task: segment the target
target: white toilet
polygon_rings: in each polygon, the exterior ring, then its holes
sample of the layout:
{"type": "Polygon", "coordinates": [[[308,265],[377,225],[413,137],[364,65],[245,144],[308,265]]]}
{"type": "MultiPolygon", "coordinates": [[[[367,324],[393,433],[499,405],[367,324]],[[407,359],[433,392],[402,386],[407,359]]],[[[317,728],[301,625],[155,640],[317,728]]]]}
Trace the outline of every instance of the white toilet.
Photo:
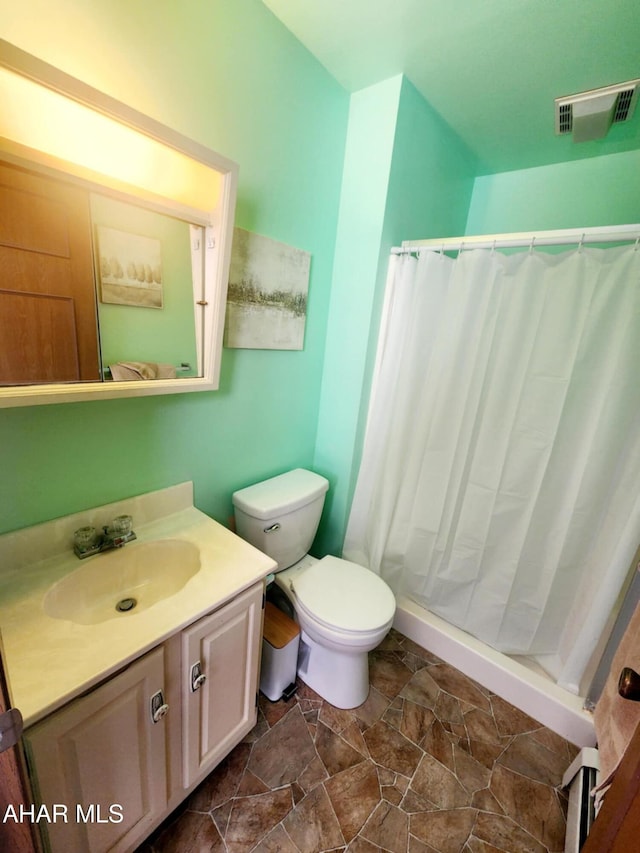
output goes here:
{"type": "Polygon", "coordinates": [[[331,556],[318,560],[307,553],[316,533],[329,483],[325,478],[305,469],[296,469],[233,493],[237,534],[277,561],[276,583],[290,601],[301,630],[298,675],[309,686],[334,706],[344,709],[357,707],[366,700],[369,690],[368,663],[367,653],[380,643],[391,627],[396,605],[393,593],[381,578],[362,566],[331,556]]]}

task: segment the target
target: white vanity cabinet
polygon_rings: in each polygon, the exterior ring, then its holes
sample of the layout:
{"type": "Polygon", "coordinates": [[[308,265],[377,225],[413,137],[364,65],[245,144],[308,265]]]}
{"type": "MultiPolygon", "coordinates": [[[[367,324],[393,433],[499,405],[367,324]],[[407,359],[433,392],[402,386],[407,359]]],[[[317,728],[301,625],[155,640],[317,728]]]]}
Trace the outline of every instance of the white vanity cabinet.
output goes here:
{"type": "Polygon", "coordinates": [[[132,851],[167,816],[255,725],[262,629],[263,582],[259,582],[173,636],[92,691],[76,699],[24,732],[35,790],[37,816],[40,803],[48,808],[38,823],[53,853],[132,851]]]}
{"type": "Polygon", "coordinates": [[[26,732],[25,739],[30,762],[35,766],[36,802],[45,805],[48,813],[40,812],[39,828],[45,828],[53,852],[124,850],[143,838],[165,811],[167,802],[166,731],[168,715],[154,722],[151,717],[151,697],[164,687],[164,649],[162,645],[134,663],[125,670],[88,694],[72,702],[26,732]]]}
{"type": "Polygon", "coordinates": [[[261,585],[248,590],[225,607],[200,620],[182,632],[183,712],[183,784],[186,789],[199,780],[230,751],[255,724],[256,716],[258,675],[261,645],[263,589],[261,585]]]}

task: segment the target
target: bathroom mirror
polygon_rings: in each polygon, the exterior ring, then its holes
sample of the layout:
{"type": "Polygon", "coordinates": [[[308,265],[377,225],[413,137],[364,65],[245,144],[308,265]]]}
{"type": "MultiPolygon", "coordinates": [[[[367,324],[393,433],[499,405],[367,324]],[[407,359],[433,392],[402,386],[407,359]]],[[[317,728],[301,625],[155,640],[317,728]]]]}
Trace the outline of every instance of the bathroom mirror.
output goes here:
{"type": "Polygon", "coordinates": [[[0,39],[0,279],[0,407],[210,390],[218,386],[237,176],[237,164],[0,39]]]}

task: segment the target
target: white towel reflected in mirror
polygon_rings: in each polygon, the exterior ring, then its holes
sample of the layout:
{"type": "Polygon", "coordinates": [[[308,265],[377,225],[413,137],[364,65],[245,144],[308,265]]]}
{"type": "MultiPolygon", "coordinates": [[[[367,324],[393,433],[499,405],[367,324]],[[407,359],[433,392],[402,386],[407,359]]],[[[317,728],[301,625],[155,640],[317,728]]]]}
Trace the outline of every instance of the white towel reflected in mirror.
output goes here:
{"type": "Polygon", "coordinates": [[[176,378],[176,368],[172,365],[148,362],[129,361],[127,362],[119,362],[109,366],[113,380],[118,381],[163,379],[176,378]]]}

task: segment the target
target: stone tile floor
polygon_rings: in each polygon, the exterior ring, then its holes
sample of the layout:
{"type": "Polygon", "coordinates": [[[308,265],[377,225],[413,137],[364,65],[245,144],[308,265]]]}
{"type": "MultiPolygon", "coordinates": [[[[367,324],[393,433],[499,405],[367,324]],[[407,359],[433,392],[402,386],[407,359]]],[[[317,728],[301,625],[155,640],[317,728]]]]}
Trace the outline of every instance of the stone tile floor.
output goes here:
{"type": "Polygon", "coordinates": [[[139,853],[273,853],[319,853],[324,850],[362,853],[555,853],[564,849],[566,798],[560,787],[562,774],[578,750],[566,741],[394,630],[370,656],[371,691],[366,703],[350,712],[335,709],[302,683],[294,699],[272,703],[261,696],[257,726],[188,799],[180,815],[159,829],[139,853]]]}

